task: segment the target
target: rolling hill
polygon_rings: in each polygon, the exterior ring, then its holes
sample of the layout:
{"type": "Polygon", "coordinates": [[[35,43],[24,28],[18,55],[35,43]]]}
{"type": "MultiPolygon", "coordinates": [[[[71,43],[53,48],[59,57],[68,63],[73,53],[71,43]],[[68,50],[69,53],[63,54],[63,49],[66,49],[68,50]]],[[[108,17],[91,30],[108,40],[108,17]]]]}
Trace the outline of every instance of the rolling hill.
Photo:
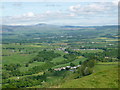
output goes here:
{"type": "Polygon", "coordinates": [[[118,70],[120,70],[120,69],[116,68],[118,67],[113,67],[109,66],[112,68],[107,69],[103,68],[105,69],[101,70],[100,71],[87,76],[81,78],[68,81],[67,81],[58,87],[63,88],[118,88],[118,70]]]}

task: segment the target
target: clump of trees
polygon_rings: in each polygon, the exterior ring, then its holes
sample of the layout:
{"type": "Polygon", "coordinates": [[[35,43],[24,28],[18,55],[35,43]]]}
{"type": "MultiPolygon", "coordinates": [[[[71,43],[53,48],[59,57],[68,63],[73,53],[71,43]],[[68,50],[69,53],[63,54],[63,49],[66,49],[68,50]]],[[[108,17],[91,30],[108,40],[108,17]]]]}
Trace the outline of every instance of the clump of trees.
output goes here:
{"type": "Polygon", "coordinates": [[[88,60],[84,61],[81,65],[82,66],[78,68],[77,73],[81,74],[78,76],[80,77],[92,74],[93,72],[93,67],[95,66],[96,60],[88,60]]]}
{"type": "Polygon", "coordinates": [[[106,49],[105,51],[97,53],[84,53],[81,55],[89,59],[92,59],[103,62],[113,62],[118,61],[119,57],[118,59],[118,49],[106,49]]]}
{"type": "Polygon", "coordinates": [[[71,64],[70,62],[70,66],[73,67],[76,65],[72,63],[71,64]]]}
{"type": "MultiPolygon", "coordinates": [[[[56,53],[53,51],[48,51],[44,50],[40,52],[39,52],[37,56],[34,58],[33,57],[33,61],[36,61],[41,62],[45,62],[50,61],[54,58],[61,56],[60,54],[56,53]]],[[[32,61],[30,62],[31,64],[32,62],[32,61]]]]}
{"type": "Polygon", "coordinates": [[[71,60],[75,60],[77,55],[73,54],[67,54],[63,56],[65,59],[71,60]]]}
{"type": "Polygon", "coordinates": [[[21,65],[19,64],[11,64],[7,65],[9,64],[4,64],[3,67],[4,71],[5,70],[2,74],[2,78],[4,79],[8,78],[12,76],[21,76],[23,74],[19,71],[19,67],[21,67],[21,65]]]}
{"type": "Polygon", "coordinates": [[[9,64],[4,64],[3,69],[10,71],[12,71],[16,70],[20,67],[22,66],[19,64],[11,64],[7,65],[9,64]]]}
{"type": "Polygon", "coordinates": [[[22,88],[29,87],[37,85],[42,85],[42,83],[40,82],[46,81],[46,77],[43,73],[43,75],[33,76],[31,76],[19,79],[20,80],[14,80],[8,79],[3,81],[3,83],[2,89],[3,88],[22,88]],[[8,83],[6,84],[4,84],[4,83],[8,83]]]}
{"type": "Polygon", "coordinates": [[[36,73],[44,71],[54,66],[52,63],[46,63],[44,64],[39,66],[35,66],[31,68],[26,72],[24,73],[27,75],[35,74],[36,73]]]}

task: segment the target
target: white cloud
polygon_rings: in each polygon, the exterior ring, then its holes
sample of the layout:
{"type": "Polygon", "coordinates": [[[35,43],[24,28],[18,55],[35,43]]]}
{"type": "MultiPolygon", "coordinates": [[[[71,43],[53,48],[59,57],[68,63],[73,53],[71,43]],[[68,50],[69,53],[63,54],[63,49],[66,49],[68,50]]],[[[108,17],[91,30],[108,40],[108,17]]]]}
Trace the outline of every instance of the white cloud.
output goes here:
{"type": "Polygon", "coordinates": [[[33,25],[31,24],[21,24],[17,23],[19,24],[16,23],[14,24],[7,24],[5,25],[9,25],[13,26],[11,25],[15,26],[20,25],[25,25],[23,26],[28,25],[33,25]]]}
{"type": "Polygon", "coordinates": [[[23,14],[23,16],[28,17],[32,17],[36,15],[32,12],[28,12],[28,13],[23,14]]]}
{"type": "Polygon", "coordinates": [[[110,3],[111,2],[107,3],[103,2],[101,3],[92,3],[84,5],[80,4],[82,5],[78,5],[70,6],[69,8],[70,12],[73,12],[77,14],[93,14],[100,13],[104,12],[109,11],[117,6],[113,5],[114,4],[116,4],[116,2],[110,3]]]}
{"type": "Polygon", "coordinates": [[[112,2],[114,5],[118,6],[118,4],[119,0],[113,0],[113,2],[112,2]]]}
{"type": "Polygon", "coordinates": [[[89,11],[103,11],[107,9],[105,6],[96,4],[90,4],[92,5],[87,5],[89,6],[85,8],[88,8],[89,11]]]}
{"type": "Polygon", "coordinates": [[[76,10],[81,8],[81,5],[77,5],[73,6],[70,6],[69,10],[70,8],[70,11],[76,11],[76,10]]]}
{"type": "MultiPolygon", "coordinates": [[[[21,1],[17,0],[1,0],[1,2],[56,2],[56,0],[19,0],[21,1]]],[[[62,2],[111,2],[113,0],[62,0],[62,2]]],[[[61,0],[57,0],[57,2],[61,2],[61,0]]]]}
{"type": "Polygon", "coordinates": [[[51,14],[52,12],[49,10],[44,13],[48,14],[51,14]]]}
{"type": "Polygon", "coordinates": [[[77,15],[75,13],[71,13],[70,12],[69,16],[73,17],[77,15]]]}
{"type": "MultiPolygon", "coordinates": [[[[66,23],[63,21],[67,21],[65,22],[70,23],[70,21],[77,21],[76,24],[80,22],[81,22],[85,23],[90,21],[87,19],[92,19],[90,20],[96,22],[98,21],[98,24],[100,20],[97,20],[100,18],[101,19],[104,17],[103,21],[106,18],[113,18],[113,15],[117,15],[117,14],[113,12],[117,9],[113,8],[117,6],[113,3],[109,4],[111,3],[90,3],[82,5],[82,4],[73,5],[69,7],[68,8],[66,12],[65,11],[63,12],[58,10],[54,11],[49,10],[42,13],[37,14],[39,13],[28,12],[18,16],[6,17],[4,17],[4,23],[7,24],[24,24],[31,23],[29,24],[33,23],[31,24],[42,22],[47,22],[45,23],[52,22],[50,23],[54,22],[56,25],[56,22],[66,23]],[[112,17],[107,17],[107,16],[111,16],[112,17]],[[82,19],[84,18],[84,20],[80,20],[82,19]],[[98,17],[97,18],[97,19],[94,18],[98,17]]],[[[109,20],[106,20],[106,24],[107,22],[109,20]]],[[[109,21],[108,23],[110,23],[109,21]]]]}

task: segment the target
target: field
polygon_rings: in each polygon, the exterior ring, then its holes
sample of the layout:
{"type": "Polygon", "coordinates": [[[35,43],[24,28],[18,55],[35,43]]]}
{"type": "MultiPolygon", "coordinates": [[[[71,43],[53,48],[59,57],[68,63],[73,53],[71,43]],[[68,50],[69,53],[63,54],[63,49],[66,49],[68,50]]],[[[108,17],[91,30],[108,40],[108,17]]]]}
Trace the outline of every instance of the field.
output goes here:
{"type": "Polygon", "coordinates": [[[117,82],[118,77],[117,76],[117,71],[118,67],[117,67],[119,59],[118,54],[118,40],[116,36],[118,36],[117,31],[117,26],[99,26],[87,27],[83,27],[83,29],[79,29],[79,26],[74,28],[75,27],[58,26],[42,25],[44,26],[39,25],[37,26],[27,26],[23,27],[5,26],[3,28],[4,32],[2,33],[3,37],[2,48],[2,60],[3,74],[2,72],[3,78],[2,87],[5,88],[54,88],[52,87],[59,88],[116,88],[118,87],[117,82]],[[70,29],[67,28],[72,28],[70,29]]]}
{"type": "Polygon", "coordinates": [[[119,70],[116,65],[108,65],[110,66],[106,65],[107,66],[103,65],[98,65],[96,66],[95,67],[95,73],[91,75],[87,76],[84,77],[79,79],[67,81],[60,86],[62,88],[118,88],[118,70],[119,70]]]}

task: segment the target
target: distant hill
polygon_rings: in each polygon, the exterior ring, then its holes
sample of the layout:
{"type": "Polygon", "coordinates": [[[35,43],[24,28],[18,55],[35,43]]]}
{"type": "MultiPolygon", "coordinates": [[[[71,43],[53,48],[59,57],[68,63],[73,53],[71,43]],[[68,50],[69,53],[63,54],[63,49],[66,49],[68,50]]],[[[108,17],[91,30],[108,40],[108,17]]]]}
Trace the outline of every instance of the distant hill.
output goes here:
{"type": "Polygon", "coordinates": [[[44,29],[45,30],[49,30],[56,29],[54,30],[65,29],[65,31],[67,27],[68,31],[71,27],[71,29],[74,28],[77,30],[80,29],[94,29],[99,30],[109,28],[113,29],[117,29],[119,27],[117,25],[113,25],[101,26],[61,26],[48,24],[42,23],[38,23],[40,24],[32,25],[3,25],[2,28],[3,33],[4,31],[7,32],[5,31],[10,32],[12,32],[16,30],[23,30],[21,31],[28,30],[40,30],[40,31],[44,29]]]}
{"type": "Polygon", "coordinates": [[[14,25],[16,26],[10,25],[3,25],[2,27],[2,31],[1,29],[2,33],[15,33],[16,35],[17,32],[21,32],[18,34],[23,33],[32,33],[36,32],[36,33],[50,31],[57,30],[61,29],[59,27],[55,25],[41,24],[38,24],[34,25],[16,25],[18,26],[14,25]]]}

